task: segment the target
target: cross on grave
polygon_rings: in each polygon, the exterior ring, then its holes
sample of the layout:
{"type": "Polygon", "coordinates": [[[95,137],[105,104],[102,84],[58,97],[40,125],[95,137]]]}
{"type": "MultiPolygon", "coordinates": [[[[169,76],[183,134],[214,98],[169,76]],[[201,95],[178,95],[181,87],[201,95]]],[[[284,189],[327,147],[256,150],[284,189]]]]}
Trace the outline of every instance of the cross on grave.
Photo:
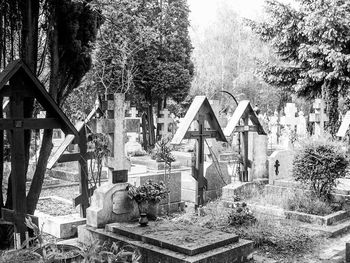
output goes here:
{"type": "Polygon", "coordinates": [[[160,114],[164,117],[161,117],[157,118],[157,122],[158,124],[162,124],[162,127],[160,131],[159,132],[160,135],[165,136],[169,134],[169,126],[174,123],[174,120],[170,117],[170,113],[168,109],[163,109],[165,110],[160,111],[160,114]]]}
{"type": "MultiPolygon", "coordinates": [[[[78,132],[73,125],[47,92],[45,88],[24,62],[19,59],[10,63],[0,75],[0,98],[9,97],[10,113],[10,118],[0,118],[0,130],[9,130],[11,135],[11,165],[13,210],[2,209],[2,220],[13,222],[15,229],[15,236],[19,237],[16,245],[21,243],[21,241],[26,239],[27,226],[25,224],[25,218],[27,213],[26,190],[26,167],[24,138],[25,130],[34,129],[62,129],[67,134],[73,134],[78,136],[78,132]],[[43,107],[47,111],[51,118],[40,119],[34,118],[24,111],[24,105],[27,98],[36,99],[43,107]]],[[[38,187],[32,184],[31,187],[38,187]]]]}
{"type": "Polygon", "coordinates": [[[277,176],[279,174],[279,170],[280,162],[277,160],[276,160],[274,165],[275,169],[275,175],[277,176]]]}
{"type": "MultiPolygon", "coordinates": [[[[103,103],[108,105],[107,112],[107,119],[97,120],[96,129],[103,133],[108,134],[110,143],[111,155],[107,157],[108,177],[109,183],[113,183],[113,181],[121,181],[114,178],[120,174],[115,171],[125,170],[126,166],[125,147],[125,94],[119,93],[113,94],[107,94],[107,103],[103,103]]],[[[127,175],[126,178],[123,174],[123,182],[127,182],[127,175]]]]}
{"type": "Polygon", "coordinates": [[[298,122],[298,118],[296,117],[297,109],[294,103],[287,103],[285,107],[285,118],[284,125],[290,126],[289,127],[291,131],[295,131],[298,122]]]}
{"type": "Polygon", "coordinates": [[[196,159],[192,175],[198,183],[197,188],[198,195],[197,193],[196,205],[199,206],[204,204],[204,191],[207,187],[207,182],[204,176],[204,144],[206,138],[214,138],[219,141],[227,142],[219,123],[208,100],[205,96],[196,96],[193,101],[184,118],[174,136],[171,142],[171,144],[179,145],[183,139],[194,139],[197,141],[196,146],[196,159]],[[198,131],[189,130],[193,121],[198,123],[198,131]],[[208,123],[210,131],[205,129],[205,123],[208,123]]]}
{"type": "Polygon", "coordinates": [[[310,114],[310,122],[314,122],[315,123],[314,130],[314,135],[319,136],[320,136],[323,134],[324,130],[325,122],[328,122],[329,120],[328,116],[325,111],[326,107],[324,101],[321,99],[315,99],[315,101],[313,105],[313,107],[315,110],[315,112],[310,114]]]}
{"type": "Polygon", "coordinates": [[[240,175],[240,179],[243,183],[248,181],[248,168],[252,167],[248,157],[248,132],[256,132],[260,135],[266,135],[266,134],[256,114],[248,100],[244,100],[239,103],[232,117],[224,130],[224,133],[226,137],[232,136],[233,132],[241,132],[243,139],[242,141],[243,145],[243,171],[241,177],[240,175]],[[241,120],[243,121],[243,125],[240,125],[241,120]],[[250,122],[253,124],[251,126],[250,122]]]}
{"type": "Polygon", "coordinates": [[[138,112],[136,108],[137,107],[131,107],[131,110],[130,108],[129,113],[131,118],[139,118],[137,116],[138,112]]]}

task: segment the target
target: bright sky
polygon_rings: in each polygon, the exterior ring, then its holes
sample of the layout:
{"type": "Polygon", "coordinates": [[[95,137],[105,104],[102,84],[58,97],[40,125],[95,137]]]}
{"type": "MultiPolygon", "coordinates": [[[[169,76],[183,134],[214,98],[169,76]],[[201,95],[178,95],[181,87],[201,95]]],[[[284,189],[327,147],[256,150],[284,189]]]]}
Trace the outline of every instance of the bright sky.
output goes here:
{"type": "MultiPolygon", "coordinates": [[[[201,24],[211,23],[209,22],[215,17],[216,11],[216,6],[218,2],[217,0],[187,0],[191,10],[190,17],[192,23],[197,25],[201,24]]],[[[262,13],[262,8],[264,1],[262,0],[226,0],[232,7],[232,9],[236,11],[239,15],[243,17],[252,18],[256,15],[262,13]]]]}

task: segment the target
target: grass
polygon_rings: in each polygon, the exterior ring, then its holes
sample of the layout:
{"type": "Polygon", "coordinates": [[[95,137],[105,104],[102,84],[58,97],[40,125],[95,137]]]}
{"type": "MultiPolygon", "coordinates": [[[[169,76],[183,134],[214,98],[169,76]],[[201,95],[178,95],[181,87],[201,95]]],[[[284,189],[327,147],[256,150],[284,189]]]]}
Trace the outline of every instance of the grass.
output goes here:
{"type": "Polygon", "coordinates": [[[304,229],[298,227],[298,222],[285,219],[277,219],[270,216],[254,215],[257,220],[251,224],[239,226],[233,226],[229,224],[229,216],[232,211],[232,208],[225,208],[220,201],[212,201],[202,208],[201,215],[190,213],[186,213],[176,218],[172,219],[174,221],[197,225],[208,228],[237,234],[241,238],[248,239],[254,241],[255,247],[278,254],[292,255],[305,253],[318,246],[319,242],[323,239],[314,233],[308,230],[304,229]]]}

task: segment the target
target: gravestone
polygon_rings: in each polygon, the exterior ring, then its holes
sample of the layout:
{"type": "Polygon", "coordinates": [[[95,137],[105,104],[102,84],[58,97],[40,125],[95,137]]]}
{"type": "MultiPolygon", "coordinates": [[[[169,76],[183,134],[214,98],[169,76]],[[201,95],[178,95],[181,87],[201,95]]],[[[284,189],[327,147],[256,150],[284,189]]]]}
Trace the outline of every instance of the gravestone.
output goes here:
{"type": "Polygon", "coordinates": [[[109,169],[108,174],[108,182],[95,190],[91,200],[91,204],[87,211],[87,225],[95,227],[101,227],[110,222],[127,221],[134,217],[136,209],[132,201],[127,194],[127,176],[122,176],[122,180],[118,180],[118,176],[122,175],[121,171],[128,170],[129,166],[128,162],[126,160],[124,147],[125,129],[125,95],[117,93],[108,97],[109,101],[107,104],[107,116],[114,118],[105,120],[108,125],[102,127],[104,133],[109,134],[111,140],[112,156],[108,157],[107,164],[109,169]]]}
{"type": "Polygon", "coordinates": [[[126,117],[125,120],[126,132],[128,139],[128,140],[125,145],[125,149],[127,154],[132,153],[134,153],[142,151],[142,147],[140,143],[139,142],[141,130],[141,118],[137,116],[138,112],[136,108],[135,107],[131,107],[130,112],[129,110],[130,117],[126,117]]]}
{"type": "Polygon", "coordinates": [[[208,138],[215,138],[220,141],[227,142],[219,123],[208,100],[205,96],[196,96],[187,112],[183,122],[172,139],[171,144],[179,145],[183,139],[196,139],[196,158],[192,176],[195,178],[198,184],[197,189],[198,193],[196,203],[197,206],[204,204],[204,189],[207,188],[207,181],[204,176],[204,150],[205,140],[208,138]],[[194,123],[196,127],[192,127],[197,129],[190,130],[194,123]],[[204,127],[209,125],[210,129],[204,127]]]}
{"type": "Polygon", "coordinates": [[[307,134],[307,122],[303,111],[299,111],[298,115],[297,130],[297,135],[301,137],[305,137],[307,134]]]}
{"type": "Polygon", "coordinates": [[[270,133],[269,140],[270,138],[270,144],[275,145],[279,144],[280,127],[279,120],[278,112],[276,111],[275,111],[273,116],[270,119],[269,125],[270,133]]]}
{"type": "Polygon", "coordinates": [[[164,109],[160,111],[160,113],[161,117],[158,117],[157,120],[157,124],[160,124],[161,126],[159,133],[162,137],[166,137],[172,135],[174,130],[174,120],[170,117],[170,113],[168,109],[164,109]]]}
{"type": "Polygon", "coordinates": [[[323,136],[325,128],[325,122],[328,122],[329,120],[328,116],[325,111],[326,108],[324,100],[320,99],[315,99],[313,106],[315,112],[310,114],[310,122],[313,122],[314,124],[314,136],[319,137],[323,136]]]}
{"type": "Polygon", "coordinates": [[[269,184],[274,184],[275,181],[281,179],[287,179],[292,178],[293,161],[295,152],[291,150],[278,150],[274,152],[273,152],[269,158],[268,157],[269,175],[269,184]]]}
{"type": "MultiPolygon", "coordinates": [[[[228,124],[224,131],[225,136],[229,137],[233,136],[233,132],[238,132],[242,134],[242,138],[243,160],[243,168],[242,175],[239,181],[247,182],[253,179],[254,177],[251,173],[252,163],[256,163],[249,159],[249,152],[254,152],[254,147],[255,143],[252,138],[254,137],[249,137],[249,133],[257,132],[258,136],[265,136],[263,137],[256,137],[256,139],[261,141],[256,144],[258,148],[256,148],[257,152],[259,151],[258,147],[263,147],[263,151],[266,151],[266,157],[267,155],[267,137],[265,132],[257,116],[248,100],[245,100],[240,102],[228,124]]],[[[266,161],[263,161],[263,166],[266,166],[266,161]]]]}

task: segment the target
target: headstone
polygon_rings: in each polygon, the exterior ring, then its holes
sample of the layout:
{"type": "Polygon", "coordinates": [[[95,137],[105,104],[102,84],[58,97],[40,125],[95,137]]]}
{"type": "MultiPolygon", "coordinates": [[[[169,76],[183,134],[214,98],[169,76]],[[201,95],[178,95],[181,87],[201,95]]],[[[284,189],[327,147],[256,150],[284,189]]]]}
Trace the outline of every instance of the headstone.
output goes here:
{"type": "Polygon", "coordinates": [[[270,134],[270,144],[275,145],[277,145],[279,142],[279,129],[280,129],[278,113],[279,112],[275,111],[273,116],[271,117],[270,118],[269,126],[270,134]]]}
{"type": "Polygon", "coordinates": [[[294,157],[294,151],[290,150],[279,150],[274,152],[273,152],[271,156],[268,158],[269,176],[269,184],[274,184],[274,181],[280,179],[292,178],[293,161],[294,157]]]}
{"type": "Polygon", "coordinates": [[[301,137],[303,137],[307,135],[307,122],[305,117],[303,111],[299,111],[298,115],[297,130],[297,135],[301,137]]]}
{"type": "Polygon", "coordinates": [[[287,103],[284,110],[285,114],[285,118],[284,125],[289,127],[291,131],[295,131],[298,122],[298,118],[296,117],[297,109],[294,103],[287,103]]]}
{"type": "Polygon", "coordinates": [[[126,159],[124,147],[125,129],[125,103],[124,105],[125,95],[117,93],[113,95],[113,100],[110,100],[108,107],[108,115],[114,116],[114,120],[110,120],[112,124],[113,130],[111,130],[107,127],[106,133],[111,135],[112,156],[108,157],[107,164],[109,169],[108,174],[108,182],[95,190],[91,200],[91,205],[87,210],[87,225],[95,227],[101,227],[110,222],[123,221],[130,220],[135,214],[136,209],[128,196],[126,188],[128,185],[123,175],[123,182],[114,184],[116,180],[115,175],[117,175],[116,171],[125,170],[129,168],[129,166],[126,159]]]}
{"type": "Polygon", "coordinates": [[[131,154],[142,151],[142,147],[140,143],[139,142],[141,130],[141,118],[137,116],[138,112],[135,107],[131,107],[130,112],[129,110],[130,117],[126,117],[125,120],[126,132],[128,139],[127,143],[125,144],[125,148],[126,154],[131,154]]]}
{"type": "Polygon", "coordinates": [[[324,101],[321,99],[315,99],[315,101],[313,105],[315,112],[310,114],[310,122],[314,122],[314,135],[317,137],[319,137],[323,135],[325,128],[324,129],[325,122],[327,122],[330,120],[329,119],[325,111],[326,107],[324,101]]]}
{"type": "Polygon", "coordinates": [[[170,111],[169,113],[168,109],[165,109],[161,111],[160,112],[160,113],[162,117],[158,117],[157,119],[157,123],[162,125],[161,126],[160,135],[162,135],[164,137],[171,135],[172,135],[174,128],[174,121],[170,116],[170,111]]]}

